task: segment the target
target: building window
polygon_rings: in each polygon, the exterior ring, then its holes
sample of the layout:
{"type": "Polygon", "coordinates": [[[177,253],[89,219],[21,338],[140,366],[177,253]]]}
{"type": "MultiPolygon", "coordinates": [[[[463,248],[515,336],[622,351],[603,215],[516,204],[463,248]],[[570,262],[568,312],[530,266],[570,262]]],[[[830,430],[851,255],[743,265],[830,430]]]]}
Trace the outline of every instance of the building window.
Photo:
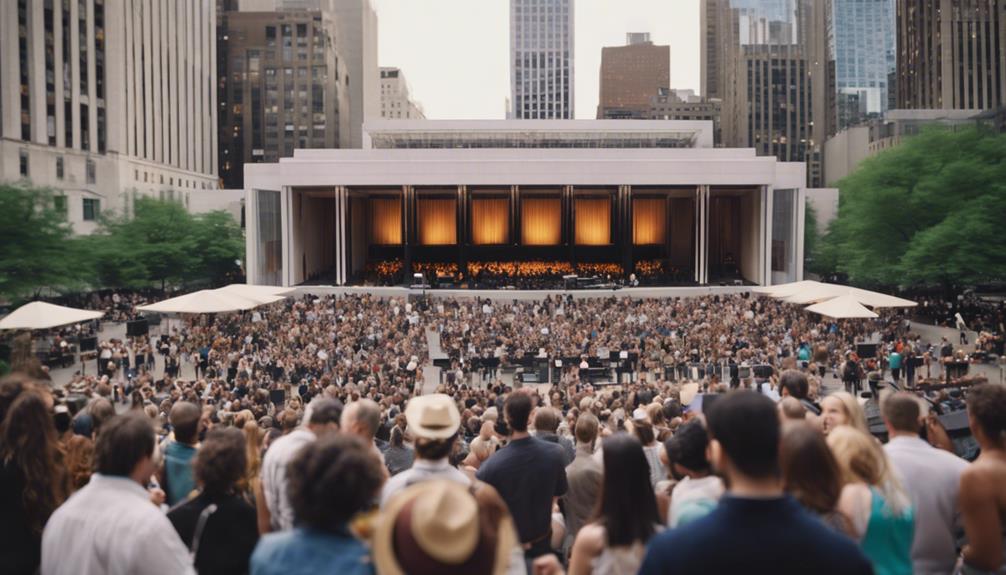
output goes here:
{"type": "Polygon", "coordinates": [[[83,221],[95,221],[100,213],[100,199],[91,199],[85,198],[83,201],[83,221]]]}
{"type": "Polygon", "coordinates": [[[28,150],[22,148],[19,152],[19,172],[21,176],[25,178],[29,177],[30,173],[29,168],[29,155],[28,150]]]}
{"type": "Polygon", "coordinates": [[[68,210],[67,201],[67,197],[59,195],[53,197],[53,206],[56,212],[62,215],[64,219],[67,217],[68,210]]]}
{"type": "Polygon", "coordinates": [[[96,163],[92,160],[88,159],[86,162],[86,184],[96,184],[96,163]]]}
{"type": "Polygon", "coordinates": [[[64,179],[64,159],[61,155],[56,158],[56,177],[59,181],[64,179]]]}

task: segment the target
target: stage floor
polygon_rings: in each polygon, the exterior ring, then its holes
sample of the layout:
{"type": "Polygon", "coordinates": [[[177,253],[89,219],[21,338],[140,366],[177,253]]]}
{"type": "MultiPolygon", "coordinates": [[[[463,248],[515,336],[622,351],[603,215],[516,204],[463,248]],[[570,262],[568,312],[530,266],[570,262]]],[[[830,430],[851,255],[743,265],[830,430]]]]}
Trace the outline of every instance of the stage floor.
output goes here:
{"type": "Polygon", "coordinates": [[[543,299],[548,296],[563,296],[571,295],[577,299],[610,297],[653,298],[693,297],[720,294],[730,294],[750,291],[752,286],[705,286],[683,287],[645,287],[614,289],[546,290],[490,290],[468,289],[414,289],[398,286],[337,286],[304,285],[295,287],[298,295],[368,294],[381,297],[405,297],[419,295],[438,297],[463,299],[468,298],[485,298],[497,300],[528,300],[543,299]]]}

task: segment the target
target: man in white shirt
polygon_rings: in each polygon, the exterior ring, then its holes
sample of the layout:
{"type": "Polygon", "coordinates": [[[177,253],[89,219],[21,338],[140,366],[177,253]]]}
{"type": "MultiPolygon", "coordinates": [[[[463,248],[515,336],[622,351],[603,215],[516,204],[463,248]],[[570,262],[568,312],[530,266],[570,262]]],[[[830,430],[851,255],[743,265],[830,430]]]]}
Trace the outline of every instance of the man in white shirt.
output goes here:
{"type": "Polygon", "coordinates": [[[382,509],[393,496],[413,484],[434,479],[447,479],[467,486],[472,483],[468,476],[449,464],[448,459],[457,437],[461,422],[461,417],[457,407],[452,398],[444,394],[433,394],[411,398],[406,407],[405,414],[410,433],[416,438],[415,445],[416,459],[411,468],[395,475],[385,484],[381,496],[382,509]]]}
{"type": "Polygon", "coordinates": [[[265,502],[270,515],[270,529],[276,531],[292,529],[294,525],[294,510],[289,499],[287,469],[289,463],[303,447],[326,433],[338,431],[343,408],[342,403],[337,400],[328,398],[318,398],[309,404],[304,417],[306,423],[273,442],[266,453],[262,463],[261,479],[265,502]]]}
{"type": "Polygon", "coordinates": [[[142,573],[151,575],[190,574],[195,573],[187,550],[169,520],[151,501],[146,486],[155,470],[153,459],[155,435],[149,419],[140,413],[115,417],[103,424],[95,449],[96,472],[87,485],[75,494],[53,513],[43,532],[41,574],[46,575],[112,575],[142,573]]]}
{"type": "Polygon", "coordinates": [[[958,497],[960,477],[967,466],[966,461],[946,451],[933,447],[919,436],[921,410],[918,398],[908,393],[896,393],[884,400],[880,409],[891,440],[883,448],[911,498],[915,511],[915,533],[912,550],[913,571],[917,575],[933,575],[953,572],[956,560],[956,535],[959,523],[958,497]]]}

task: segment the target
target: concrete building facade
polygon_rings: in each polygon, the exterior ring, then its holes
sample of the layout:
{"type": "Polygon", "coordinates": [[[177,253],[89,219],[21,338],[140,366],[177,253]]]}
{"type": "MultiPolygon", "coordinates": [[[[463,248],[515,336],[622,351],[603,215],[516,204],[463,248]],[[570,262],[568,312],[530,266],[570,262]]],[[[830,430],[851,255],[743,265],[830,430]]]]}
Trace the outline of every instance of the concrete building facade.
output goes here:
{"type": "Polygon", "coordinates": [[[897,32],[897,103],[899,109],[944,109],[991,110],[1006,105],[1006,0],[897,0],[896,20],[897,32]]]}
{"type": "Polygon", "coordinates": [[[650,117],[650,100],[662,91],[670,90],[670,46],[658,46],[649,41],[648,35],[630,35],[628,43],[624,46],[602,48],[600,71],[599,100],[596,119],[641,119],[650,117]]]}
{"type": "Polygon", "coordinates": [[[412,100],[409,87],[403,72],[399,68],[389,67],[382,67],[380,71],[381,81],[381,119],[404,119],[408,120],[425,119],[425,115],[420,105],[412,100]]]}
{"type": "Polygon", "coordinates": [[[184,201],[192,191],[217,189],[216,73],[215,14],[213,3],[191,0],[160,2],[148,0],[7,0],[0,5],[0,180],[23,179],[59,190],[66,199],[68,217],[77,233],[93,232],[98,215],[106,210],[128,211],[136,194],[170,195],[184,201]]]}
{"type": "Polygon", "coordinates": [[[509,117],[516,119],[574,119],[574,0],[510,0],[510,72],[512,112],[509,117]]]}
{"type": "Polygon", "coordinates": [[[348,96],[350,81],[344,60],[337,54],[335,17],[331,10],[285,10],[265,12],[226,11],[219,14],[219,100],[220,174],[226,188],[237,189],[243,187],[243,165],[254,162],[274,162],[280,157],[292,157],[294,148],[323,148],[348,147],[351,137],[348,96]]]}

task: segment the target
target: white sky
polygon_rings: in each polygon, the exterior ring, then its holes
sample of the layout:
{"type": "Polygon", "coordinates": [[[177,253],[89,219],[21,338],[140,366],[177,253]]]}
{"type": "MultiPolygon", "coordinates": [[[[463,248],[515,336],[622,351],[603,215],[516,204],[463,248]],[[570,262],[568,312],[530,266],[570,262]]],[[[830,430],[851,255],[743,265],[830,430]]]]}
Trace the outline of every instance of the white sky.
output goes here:
{"type": "MultiPolygon", "coordinates": [[[[401,67],[409,84],[413,99],[420,103],[429,119],[501,119],[505,117],[505,102],[509,95],[509,0],[372,0],[379,20],[379,65],[401,67]]],[[[671,88],[698,90],[700,80],[699,47],[699,0],[575,0],[575,116],[582,120],[596,117],[601,47],[624,45],[626,32],[649,32],[655,44],[671,46],[671,88]]]]}

